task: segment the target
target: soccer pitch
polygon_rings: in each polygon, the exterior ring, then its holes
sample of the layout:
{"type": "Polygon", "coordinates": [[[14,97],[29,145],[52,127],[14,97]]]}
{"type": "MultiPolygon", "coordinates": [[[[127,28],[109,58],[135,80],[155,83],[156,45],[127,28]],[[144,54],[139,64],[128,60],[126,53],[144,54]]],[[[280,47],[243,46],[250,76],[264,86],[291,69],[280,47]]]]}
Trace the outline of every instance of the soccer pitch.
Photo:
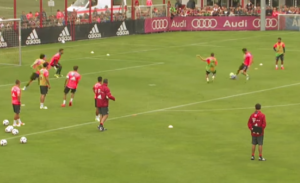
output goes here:
{"type": "Polygon", "coordinates": [[[65,52],[61,59],[64,76],[75,65],[79,65],[79,72],[82,76],[72,107],[60,108],[63,98],[64,78],[54,79],[54,70],[50,71],[51,88],[45,102],[48,110],[39,110],[39,87],[35,81],[22,95],[22,102],[21,119],[26,125],[19,128],[19,135],[15,136],[4,132],[4,126],[0,135],[0,139],[8,139],[8,146],[0,147],[1,167],[1,182],[11,182],[34,183],[38,182],[107,183],[133,182],[138,183],[196,183],[200,182],[211,183],[248,183],[253,182],[266,183],[299,182],[300,175],[297,170],[300,165],[298,159],[300,148],[298,144],[300,139],[298,115],[300,103],[299,98],[300,81],[298,75],[300,64],[298,60],[300,56],[299,49],[298,32],[272,32],[178,32],[158,34],[116,37],[105,39],[83,41],[25,47],[22,48],[23,62],[21,67],[0,66],[1,76],[0,82],[1,120],[9,119],[12,124],[13,113],[11,105],[10,90],[16,78],[20,79],[23,87],[32,72],[30,65],[41,53],[45,53],[48,59],[57,52],[59,48],[64,48],[65,52]],[[262,103],[262,111],[266,114],[267,126],[265,133],[264,156],[267,162],[251,161],[251,136],[246,124],[256,102],[262,103]],[[94,99],[92,88],[99,76],[109,79],[109,87],[116,98],[116,102],[110,102],[110,115],[105,127],[109,130],[102,133],[97,130],[98,123],[94,122],[95,116],[94,99]],[[250,80],[246,81],[245,76],[240,76],[238,80],[229,80],[229,72],[235,72],[243,60],[242,47],[247,47],[254,57],[254,62],[249,70],[250,80]],[[209,56],[212,51],[219,61],[216,82],[207,84],[205,78],[205,63],[195,58],[198,53],[204,57],[209,56]],[[278,37],[282,37],[282,41],[286,44],[285,70],[275,70],[273,46],[278,37]],[[19,144],[19,138],[26,135],[28,144],[19,144]],[[173,125],[174,129],[168,129],[168,125],[173,125]]]}

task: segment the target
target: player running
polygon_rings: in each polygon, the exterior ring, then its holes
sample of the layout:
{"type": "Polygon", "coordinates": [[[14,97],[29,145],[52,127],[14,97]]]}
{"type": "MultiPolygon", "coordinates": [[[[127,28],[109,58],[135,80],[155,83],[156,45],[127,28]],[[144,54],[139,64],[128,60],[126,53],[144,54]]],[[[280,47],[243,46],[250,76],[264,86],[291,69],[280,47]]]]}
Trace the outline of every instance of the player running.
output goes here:
{"type": "Polygon", "coordinates": [[[214,53],[211,53],[211,56],[205,59],[203,58],[199,55],[196,56],[201,59],[203,61],[207,63],[206,70],[206,79],[209,84],[209,75],[210,73],[214,74],[212,76],[212,81],[214,81],[216,74],[216,66],[218,65],[218,61],[217,60],[214,56],[214,53]]]}
{"type": "Polygon", "coordinates": [[[30,77],[30,81],[25,85],[27,86],[24,86],[22,90],[26,90],[30,85],[32,82],[38,78],[39,78],[39,73],[40,69],[44,68],[43,67],[43,63],[47,62],[45,61],[45,57],[46,58],[44,54],[41,54],[39,59],[36,59],[34,63],[30,66],[32,67],[34,71],[30,77]]]}
{"type": "Polygon", "coordinates": [[[100,116],[99,111],[97,107],[97,91],[100,91],[98,92],[99,94],[101,90],[100,88],[102,84],[102,77],[100,76],[98,77],[98,81],[93,87],[93,91],[95,95],[94,100],[95,100],[96,114],[95,120],[100,122],[100,116]]]}
{"type": "Polygon", "coordinates": [[[48,89],[52,88],[50,86],[49,78],[48,80],[49,75],[48,66],[49,65],[46,61],[43,65],[43,67],[40,71],[39,80],[41,96],[40,99],[40,109],[48,109],[44,104],[45,98],[48,92],[48,89]]]}
{"type": "Polygon", "coordinates": [[[240,73],[241,73],[246,76],[246,80],[249,80],[250,77],[249,76],[247,73],[248,68],[249,68],[253,61],[253,57],[249,51],[248,52],[246,48],[243,48],[242,50],[244,54],[244,63],[242,63],[238,70],[236,74],[236,79],[237,77],[240,73]]]}
{"type": "Polygon", "coordinates": [[[13,110],[15,114],[14,117],[14,121],[13,126],[21,127],[19,126],[24,125],[26,124],[24,123],[22,123],[20,118],[21,102],[21,96],[20,81],[18,80],[15,81],[15,86],[12,87],[11,92],[12,102],[13,110]]]}
{"type": "Polygon", "coordinates": [[[64,97],[63,104],[60,106],[65,107],[66,101],[66,97],[70,90],[71,90],[71,98],[69,104],[69,106],[72,106],[73,98],[74,100],[74,95],[75,95],[78,84],[81,79],[81,75],[78,72],[78,66],[74,66],[73,69],[73,71],[70,71],[67,75],[65,82],[64,97]]]}
{"type": "Polygon", "coordinates": [[[283,67],[284,62],[285,46],[286,45],[282,42],[280,36],[278,39],[278,42],[274,44],[276,45],[273,46],[273,48],[276,53],[275,56],[276,54],[276,65],[275,67],[277,71],[278,69],[278,62],[280,58],[281,62],[281,69],[284,70],[284,65],[283,67]]]}
{"type": "Polygon", "coordinates": [[[97,106],[99,111],[100,117],[100,124],[98,127],[98,128],[100,131],[104,131],[106,130],[103,125],[105,124],[103,123],[107,120],[109,112],[108,105],[109,107],[109,99],[115,101],[115,97],[113,96],[112,95],[109,88],[108,87],[108,79],[104,79],[103,82],[103,83],[100,88],[101,89],[98,89],[96,93],[97,99],[97,106]]]}
{"type": "Polygon", "coordinates": [[[62,67],[62,66],[59,62],[62,54],[64,53],[64,49],[59,49],[59,52],[53,56],[50,62],[50,66],[54,68],[56,70],[56,74],[54,76],[57,78],[62,77],[61,73],[62,67]]]}

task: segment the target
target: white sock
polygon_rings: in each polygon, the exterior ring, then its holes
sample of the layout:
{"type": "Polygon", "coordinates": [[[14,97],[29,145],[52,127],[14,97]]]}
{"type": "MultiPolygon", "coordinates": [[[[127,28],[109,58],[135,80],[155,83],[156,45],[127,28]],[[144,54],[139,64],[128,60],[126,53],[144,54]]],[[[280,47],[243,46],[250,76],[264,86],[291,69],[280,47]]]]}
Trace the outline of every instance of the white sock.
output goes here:
{"type": "Polygon", "coordinates": [[[283,64],[280,66],[283,67],[283,64]]]}
{"type": "Polygon", "coordinates": [[[276,65],[276,68],[278,68],[278,65],[276,65]]]}
{"type": "Polygon", "coordinates": [[[66,100],[63,100],[63,104],[66,104],[66,100]]]}
{"type": "Polygon", "coordinates": [[[14,120],[14,125],[18,124],[17,123],[17,120],[14,120]]]}
{"type": "Polygon", "coordinates": [[[212,77],[213,81],[215,78],[214,74],[212,77]]]}
{"type": "Polygon", "coordinates": [[[73,98],[72,99],[71,97],[70,102],[73,102],[73,98]]]}
{"type": "Polygon", "coordinates": [[[22,123],[19,117],[18,122],[20,125],[22,123]]]}
{"type": "Polygon", "coordinates": [[[100,114],[98,114],[97,117],[100,118],[100,114]]]}
{"type": "Polygon", "coordinates": [[[209,78],[207,76],[206,80],[209,81],[209,78]]]}
{"type": "Polygon", "coordinates": [[[40,103],[40,108],[43,108],[44,106],[44,104],[42,103],[40,103]]]}

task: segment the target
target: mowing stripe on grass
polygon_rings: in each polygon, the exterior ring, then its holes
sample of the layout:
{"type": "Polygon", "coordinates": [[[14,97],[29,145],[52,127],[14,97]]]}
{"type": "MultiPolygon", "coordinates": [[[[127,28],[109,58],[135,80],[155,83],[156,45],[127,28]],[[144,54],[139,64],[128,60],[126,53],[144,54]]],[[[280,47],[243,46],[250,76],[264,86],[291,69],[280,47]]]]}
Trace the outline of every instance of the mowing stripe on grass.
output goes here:
{"type": "MultiPolygon", "coordinates": [[[[300,83],[296,83],[292,84],[275,87],[249,92],[232,95],[227,96],[213,99],[200,101],[196,102],[189,103],[180,105],[178,105],[171,107],[164,108],[153,110],[143,112],[127,115],[117,117],[109,118],[108,121],[131,117],[134,115],[140,115],[147,114],[164,111],[178,108],[185,107],[193,105],[206,103],[215,101],[227,99],[236,97],[254,94],[263,92],[268,91],[284,88],[300,85],[300,83]]],[[[92,121],[94,122],[88,122],[75,125],[68,126],[54,129],[37,132],[27,134],[23,135],[22,136],[28,136],[40,134],[67,129],[83,126],[91,124],[95,124],[99,122],[92,121]]],[[[21,136],[21,134],[20,136],[16,136],[8,138],[5,139],[11,139],[20,138],[21,136]]]]}
{"type": "MultiPolygon", "coordinates": [[[[107,70],[92,72],[80,74],[84,76],[85,75],[90,75],[100,73],[104,73],[108,72],[119,71],[133,69],[146,67],[150,66],[161,65],[165,63],[163,62],[158,62],[160,63],[156,63],[144,65],[140,65],[128,67],[119,68],[115,69],[107,70]]],[[[6,84],[0,85],[0,87],[3,87],[15,85],[16,84],[12,83],[10,84],[6,84]]],[[[60,77],[62,78],[50,78],[49,80],[65,79],[65,77],[60,77]]],[[[24,82],[21,82],[21,84],[26,84],[28,81],[24,82]]]]}

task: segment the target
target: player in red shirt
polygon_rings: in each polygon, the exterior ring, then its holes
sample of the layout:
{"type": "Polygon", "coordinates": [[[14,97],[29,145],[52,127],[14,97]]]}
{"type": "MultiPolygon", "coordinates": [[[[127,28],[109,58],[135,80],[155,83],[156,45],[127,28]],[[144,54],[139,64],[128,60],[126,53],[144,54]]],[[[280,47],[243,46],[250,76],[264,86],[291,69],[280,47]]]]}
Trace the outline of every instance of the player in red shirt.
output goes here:
{"type": "Polygon", "coordinates": [[[255,107],[256,111],[252,114],[251,115],[248,121],[248,127],[251,132],[252,140],[252,155],[251,160],[254,160],[255,158],[255,152],[256,146],[258,143],[259,147],[259,161],[265,161],[266,159],[262,157],[262,150],[264,135],[264,131],[266,127],[266,120],[265,115],[259,110],[261,110],[261,106],[260,104],[256,104],[255,107]]]}
{"type": "Polygon", "coordinates": [[[25,124],[21,122],[20,116],[19,113],[20,115],[21,105],[21,96],[20,81],[18,80],[15,81],[15,86],[12,87],[11,92],[12,102],[13,110],[15,114],[14,117],[14,121],[13,126],[17,126],[20,127],[21,125],[25,125],[25,124]]]}
{"type": "Polygon", "coordinates": [[[109,112],[108,105],[109,107],[109,99],[115,101],[115,97],[113,96],[112,95],[109,88],[108,87],[108,79],[104,79],[103,82],[102,86],[99,88],[101,89],[96,92],[97,100],[97,105],[100,116],[100,124],[98,127],[98,128],[100,131],[104,131],[106,130],[103,125],[105,124],[103,123],[107,120],[109,112]]]}
{"type": "Polygon", "coordinates": [[[62,66],[59,62],[62,54],[64,53],[64,49],[59,49],[59,52],[52,57],[50,62],[50,66],[54,68],[56,70],[56,74],[54,76],[58,78],[63,76],[61,74],[62,66]]]}
{"type": "Polygon", "coordinates": [[[73,71],[70,71],[67,75],[67,77],[65,81],[64,97],[63,104],[60,106],[65,107],[66,101],[66,97],[70,90],[71,90],[71,98],[69,104],[69,106],[72,106],[72,101],[73,103],[74,96],[76,92],[78,84],[79,83],[81,79],[81,75],[77,72],[78,70],[78,66],[74,66],[73,69],[73,71]]]}
{"type": "Polygon", "coordinates": [[[96,116],[95,120],[100,122],[100,116],[98,108],[97,109],[97,91],[99,91],[98,93],[100,93],[101,89],[102,81],[102,77],[100,76],[98,77],[98,81],[93,87],[93,91],[95,95],[94,99],[95,101],[96,112],[96,116]]]}
{"type": "Polygon", "coordinates": [[[244,54],[244,63],[242,63],[242,64],[239,68],[236,74],[237,77],[240,73],[241,73],[246,76],[246,79],[249,80],[249,74],[248,76],[247,71],[250,66],[253,62],[253,58],[252,54],[248,51],[246,50],[248,49],[244,48],[242,50],[244,54]]]}

